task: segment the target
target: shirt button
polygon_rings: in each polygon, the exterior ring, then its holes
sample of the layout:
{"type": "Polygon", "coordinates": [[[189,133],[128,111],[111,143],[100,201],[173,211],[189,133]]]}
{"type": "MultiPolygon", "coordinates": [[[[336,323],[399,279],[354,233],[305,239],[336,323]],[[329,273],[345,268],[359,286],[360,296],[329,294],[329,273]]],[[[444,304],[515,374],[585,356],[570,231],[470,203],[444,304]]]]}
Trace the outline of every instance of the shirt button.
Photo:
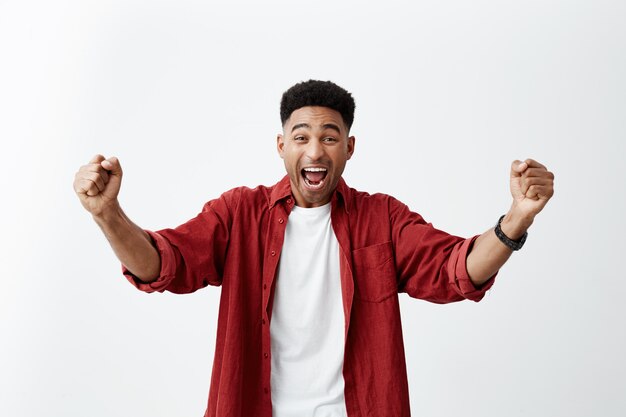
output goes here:
{"type": "Polygon", "coordinates": [[[290,204],[292,203],[292,199],[290,197],[288,200],[287,198],[287,203],[290,204]]]}
{"type": "Polygon", "coordinates": [[[276,254],[276,252],[275,251],[271,251],[271,256],[275,256],[276,254]]]}
{"type": "Polygon", "coordinates": [[[263,289],[266,290],[267,289],[267,285],[265,284],[263,284],[263,289]]]}
{"type": "Polygon", "coordinates": [[[269,357],[268,353],[264,353],[264,357],[267,359],[269,357]]]}
{"type": "Polygon", "coordinates": [[[283,224],[284,223],[284,219],[282,218],[280,218],[279,221],[280,224],[283,224]]]}
{"type": "Polygon", "coordinates": [[[262,323],[264,326],[266,322],[264,318],[262,319],[262,323]]]}
{"type": "Polygon", "coordinates": [[[270,393],[269,392],[268,388],[264,388],[264,393],[266,394],[270,393]]]}

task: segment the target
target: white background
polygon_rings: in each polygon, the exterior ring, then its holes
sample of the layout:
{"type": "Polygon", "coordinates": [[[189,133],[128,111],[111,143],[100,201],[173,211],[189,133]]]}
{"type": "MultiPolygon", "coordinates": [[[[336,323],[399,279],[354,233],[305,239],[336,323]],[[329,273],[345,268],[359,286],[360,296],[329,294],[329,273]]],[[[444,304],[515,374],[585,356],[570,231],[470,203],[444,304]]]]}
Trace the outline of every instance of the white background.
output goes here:
{"type": "Polygon", "coordinates": [[[626,3],[620,0],[556,1],[387,1],[375,4],[317,1],[211,2],[170,0],[66,1],[0,0],[0,416],[201,416],[205,409],[213,355],[219,290],[212,287],[187,296],[141,294],[126,282],[107,242],[72,192],[73,173],[96,153],[119,156],[126,173],[120,199],[129,216],[145,229],[174,226],[194,216],[206,201],[237,185],[274,184],[285,172],[275,150],[280,94],[294,83],[311,78],[333,80],[355,94],[357,151],[344,172],[347,182],[356,189],[393,194],[438,227],[459,235],[474,235],[490,227],[509,206],[508,177],[512,159],[532,157],[545,163],[556,175],[556,195],[533,225],[526,247],[504,267],[495,286],[482,302],[439,306],[401,296],[412,410],[415,416],[626,416],[626,309],[624,161],[626,154],[626,3]]]}

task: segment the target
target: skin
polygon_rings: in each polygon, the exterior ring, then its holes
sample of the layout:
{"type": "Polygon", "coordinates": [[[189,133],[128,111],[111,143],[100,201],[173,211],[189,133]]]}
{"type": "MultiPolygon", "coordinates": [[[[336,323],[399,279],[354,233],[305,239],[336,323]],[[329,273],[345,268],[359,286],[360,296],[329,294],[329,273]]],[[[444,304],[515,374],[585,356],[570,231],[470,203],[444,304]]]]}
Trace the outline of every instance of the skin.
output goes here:
{"type": "Polygon", "coordinates": [[[277,136],[277,146],[278,154],[282,158],[291,183],[291,188],[297,205],[310,208],[324,205],[329,202],[343,172],[347,161],[351,158],[354,151],[355,140],[354,136],[348,136],[348,129],[343,120],[341,114],[334,110],[323,107],[304,107],[294,111],[283,127],[283,133],[277,136]],[[320,189],[308,186],[302,175],[302,170],[308,167],[327,168],[327,174],[320,189]]]}
{"type": "MultiPolygon", "coordinates": [[[[501,224],[501,229],[510,239],[519,240],[532,224],[536,215],[543,209],[554,193],[554,175],[543,165],[531,159],[527,159],[523,161],[512,161],[510,173],[510,191],[513,199],[511,207],[505,216],[501,224]]],[[[513,252],[499,240],[491,228],[477,238],[466,260],[467,269],[471,280],[477,286],[484,284],[489,278],[493,276],[508,259],[513,252]]]]}
{"type": "MultiPolygon", "coordinates": [[[[277,149],[289,176],[292,190],[297,205],[303,207],[319,207],[329,202],[348,161],[354,153],[355,138],[349,135],[349,131],[340,114],[334,110],[322,107],[303,107],[293,112],[284,125],[282,134],[277,135],[277,149]],[[307,167],[325,168],[327,173],[323,183],[318,187],[312,187],[305,182],[301,171],[307,167]]],[[[89,163],[80,168],[75,177],[74,189],[85,209],[90,213],[105,235],[119,260],[142,281],[151,282],[158,278],[160,270],[160,257],[149,235],[126,216],[118,202],[118,197],[123,173],[119,162],[116,157],[106,158],[97,154],[89,163]]],[[[502,231],[513,240],[519,239],[532,224],[536,215],[543,209],[554,193],[554,175],[541,164],[531,159],[513,161],[510,173],[511,206],[501,224],[502,231]]],[[[492,228],[477,238],[466,260],[467,269],[471,280],[477,286],[482,285],[499,270],[513,252],[497,238],[492,228]]]]}
{"type": "Polygon", "coordinates": [[[123,172],[120,164],[117,158],[113,157],[106,159],[101,155],[96,155],[76,173],[73,187],[84,208],[91,213],[94,220],[100,227],[119,260],[143,282],[152,282],[158,278],[160,270],[160,257],[149,236],[145,231],[136,225],[126,216],[118,202],[118,198],[123,172]]]}

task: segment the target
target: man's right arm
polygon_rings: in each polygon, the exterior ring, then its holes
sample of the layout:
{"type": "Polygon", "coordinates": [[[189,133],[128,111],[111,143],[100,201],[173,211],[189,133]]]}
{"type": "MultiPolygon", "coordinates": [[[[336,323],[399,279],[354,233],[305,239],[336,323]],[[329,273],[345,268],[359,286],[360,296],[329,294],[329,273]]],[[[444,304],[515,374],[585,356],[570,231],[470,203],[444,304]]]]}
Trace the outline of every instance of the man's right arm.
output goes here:
{"type": "Polygon", "coordinates": [[[83,206],[92,216],[103,232],[119,260],[140,280],[147,283],[154,281],[158,278],[161,266],[160,256],[149,235],[129,219],[120,207],[117,197],[121,186],[122,172],[121,166],[117,158],[113,157],[106,159],[101,155],[96,155],[89,163],[81,167],[76,174],[74,182],[74,188],[83,206]]]}

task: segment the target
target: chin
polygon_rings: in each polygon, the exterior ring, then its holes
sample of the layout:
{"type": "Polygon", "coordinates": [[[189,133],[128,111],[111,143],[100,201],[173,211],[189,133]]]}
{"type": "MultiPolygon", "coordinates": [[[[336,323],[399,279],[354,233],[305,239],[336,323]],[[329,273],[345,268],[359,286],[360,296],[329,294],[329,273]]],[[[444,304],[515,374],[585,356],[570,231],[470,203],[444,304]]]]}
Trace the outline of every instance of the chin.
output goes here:
{"type": "Polygon", "coordinates": [[[304,202],[308,207],[325,205],[326,204],[330,201],[330,195],[318,195],[320,194],[311,195],[307,192],[303,193],[301,192],[304,202]]]}

